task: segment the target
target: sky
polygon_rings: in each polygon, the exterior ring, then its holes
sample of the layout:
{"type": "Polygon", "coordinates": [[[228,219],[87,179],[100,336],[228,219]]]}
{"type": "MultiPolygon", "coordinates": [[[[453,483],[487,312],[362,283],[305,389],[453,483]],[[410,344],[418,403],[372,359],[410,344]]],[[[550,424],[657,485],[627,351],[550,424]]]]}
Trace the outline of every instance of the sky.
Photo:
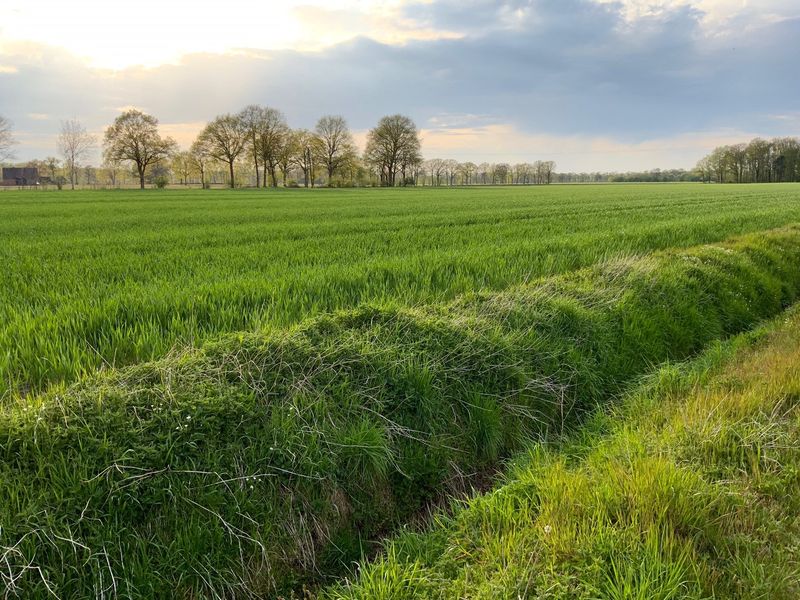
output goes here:
{"type": "Polygon", "coordinates": [[[691,167],[714,146],[764,137],[800,135],[800,0],[417,0],[183,1],[4,0],[0,25],[0,114],[12,121],[17,139],[16,158],[21,161],[56,154],[56,137],[62,120],[76,118],[101,139],[103,130],[122,111],[133,106],[157,116],[163,130],[186,148],[207,120],[255,102],[282,109],[292,127],[312,128],[321,114],[342,114],[360,141],[383,114],[402,113],[411,116],[421,130],[424,156],[483,162],[529,162],[541,159],[555,160],[559,171],[615,171],[691,167]]]}

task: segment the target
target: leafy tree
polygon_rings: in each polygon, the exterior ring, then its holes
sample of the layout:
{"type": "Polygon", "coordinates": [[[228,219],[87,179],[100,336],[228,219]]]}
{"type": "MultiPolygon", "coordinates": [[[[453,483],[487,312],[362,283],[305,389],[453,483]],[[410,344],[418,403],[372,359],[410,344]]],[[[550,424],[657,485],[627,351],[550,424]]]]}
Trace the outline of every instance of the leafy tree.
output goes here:
{"type": "Polygon", "coordinates": [[[319,142],[318,146],[319,164],[327,170],[328,184],[332,184],[334,176],[341,168],[353,162],[356,155],[356,147],[346,121],[342,116],[326,115],[319,119],[316,125],[315,132],[319,142]]]}
{"type": "Polygon", "coordinates": [[[187,151],[182,151],[175,154],[172,158],[172,170],[175,175],[177,175],[180,182],[184,186],[188,184],[189,177],[192,171],[192,161],[190,153],[187,151]]]}
{"type": "Polygon", "coordinates": [[[193,167],[199,173],[201,181],[201,186],[204,190],[207,186],[206,179],[206,175],[208,164],[211,159],[211,156],[208,143],[205,139],[199,138],[191,145],[189,152],[189,158],[193,167]]]}
{"type": "Polygon", "coordinates": [[[229,168],[229,182],[231,188],[235,187],[235,174],[234,165],[239,156],[244,152],[248,137],[248,133],[245,124],[239,115],[226,114],[217,117],[207,124],[199,136],[207,148],[209,155],[219,161],[227,163],[229,168]]]}
{"type": "Polygon", "coordinates": [[[269,173],[273,187],[277,187],[277,172],[281,157],[290,135],[290,130],[282,112],[273,108],[265,107],[262,112],[258,130],[258,147],[265,170],[264,185],[267,186],[267,173],[269,173]]]}
{"type": "Polygon", "coordinates": [[[107,159],[119,161],[130,161],[135,167],[139,178],[141,190],[145,188],[145,175],[147,168],[167,158],[173,153],[177,146],[174,140],[168,137],[162,138],[158,132],[158,120],[154,117],[135,109],[131,109],[121,114],[106,131],[104,145],[107,159]]]}
{"type": "Polygon", "coordinates": [[[51,182],[55,183],[57,178],[57,171],[60,166],[60,162],[58,158],[49,156],[44,159],[44,166],[48,174],[48,177],[51,182]]]}
{"type": "Polygon", "coordinates": [[[405,171],[412,166],[418,165],[422,162],[421,145],[418,132],[415,124],[409,117],[398,114],[383,117],[375,128],[369,131],[364,158],[365,162],[373,168],[378,175],[381,185],[392,186],[396,185],[396,177],[399,172],[405,184],[405,171]]]}

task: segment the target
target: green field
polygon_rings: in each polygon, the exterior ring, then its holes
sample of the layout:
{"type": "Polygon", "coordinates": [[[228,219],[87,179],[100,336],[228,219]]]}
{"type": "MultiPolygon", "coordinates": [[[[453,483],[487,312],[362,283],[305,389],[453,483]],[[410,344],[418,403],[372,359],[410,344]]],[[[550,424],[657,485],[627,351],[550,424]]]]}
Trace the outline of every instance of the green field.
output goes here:
{"type": "Polygon", "coordinates": [[[31,598],[431,598],[796,598],[798,475],[797,367],[798,312],[783,312],[800,299],[800,185],[605,185],[453,189],[0,193],[2,272],[0,343],[5,401],[0,404],[0,582],[7,596],[31,598]]]}
{"type": "Polygon", "coordinates": [[[369,302],[430,303],[477,289],[500,289],[535,277],[563,272],[625,254],[643,254],[656,249],[697,244],[800,221],[800,186],[623,185],[391,190],[186,191],[150,192],[5,192],[0,197],[0,384],[5,392],[43,389],[49,382],[72,381],[103,366],[129,364],[157,356],[186,343],[196,343],[218,333],[288,325],[318,313],[369,302]]]}

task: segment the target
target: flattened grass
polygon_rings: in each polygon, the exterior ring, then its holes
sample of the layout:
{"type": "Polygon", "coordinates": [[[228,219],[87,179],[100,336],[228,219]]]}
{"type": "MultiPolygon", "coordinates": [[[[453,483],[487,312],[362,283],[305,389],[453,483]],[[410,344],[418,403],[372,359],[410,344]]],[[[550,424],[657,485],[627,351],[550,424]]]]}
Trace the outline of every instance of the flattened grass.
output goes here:
{"type": "MultiPolygon", "coordinates": [[[[612,262],[502,291],[471,294],[449,303],[411,309],[394,306],[368,307],[320,317],[285,332],[232,334],[161,360],[103,374],[71,387],[7,405],[0,419],[0,541],[12,583],[27,597],[45,597],[53,590],[62,597],[86,597],[115,590],[129,597],[260,597],[296,590],[304,583],[322,581],[362,555],[375,538],[417,514],[430,502],[466,490],[483,473],[568,421],[574,413],[592,411],[657,362],[687,357],[713,340],[742,331],[793,302],[800,291],[800,229],[786,228],[726,243],[612,262]]],[[[637,477],[661,477],[676,491],[670,500],[692,525],[704,518],[680,492],[694,487],[694,479],[663,460],[648,464],[644,456],[637,477]]],[[[486,521],[508,530],[508,510],[492,507],[486,521]]],[[[498,546],[490,553],[499,566],[514,560],[513,547],[498,546]]],[[[457,553],[465,559],[483,550],[472,541],[457,553]]],[[[560,485],[588,486],[566,476],[552,480],[553,491],[560,485]]],[[[397,575],[416,583],[402,564],[397,575]]],[[[424,543],[432,553],[441,546],[424,543]]]]}

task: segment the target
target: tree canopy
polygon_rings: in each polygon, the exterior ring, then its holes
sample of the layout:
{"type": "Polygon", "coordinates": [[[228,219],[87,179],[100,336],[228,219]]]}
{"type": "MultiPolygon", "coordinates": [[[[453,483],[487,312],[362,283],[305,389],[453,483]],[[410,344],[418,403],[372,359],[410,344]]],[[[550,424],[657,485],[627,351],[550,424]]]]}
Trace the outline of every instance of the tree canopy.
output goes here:
{"type": "Polygon", "coordinates": [[[168,137],[162,138],[158,131],[158,120],[154,117],[135,109],[131,109],[119,115],[105,132],[104,143],[105,156],[110,160],[129,161],[134,164],[138,174],[141,188],[145,188],[145,172],[148,167],[167,158],[177,149],[177,145],[173,139],[168,137]]]}
{"type": "Polygon", "coordinates": [[[402,183],[405,183],[406,175],[408,171],[422,163],[421,144],[416,126],[410,118],[403,115],[397,114],[382,118],[376,127],[369,132],[364,156],[365,162],[377,171],[382,185],[391,186],[396,185],[396,177],[399,172],[402,177],[402,183]]]}

